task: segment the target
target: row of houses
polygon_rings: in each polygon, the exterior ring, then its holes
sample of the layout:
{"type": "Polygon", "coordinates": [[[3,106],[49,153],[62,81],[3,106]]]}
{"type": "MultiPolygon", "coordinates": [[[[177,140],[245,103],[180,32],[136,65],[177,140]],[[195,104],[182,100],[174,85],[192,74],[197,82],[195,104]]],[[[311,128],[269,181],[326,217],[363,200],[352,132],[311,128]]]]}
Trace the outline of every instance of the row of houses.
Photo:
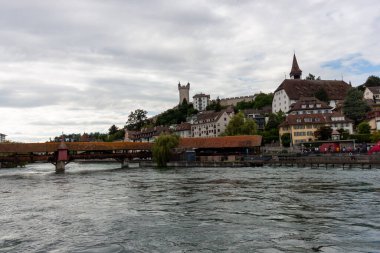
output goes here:
{"type": "Polygon", "coordinates": [[[218,112],[212,111],[204,111],[197,114],[189,118],[188,117],[188,121],[177,125],[167,126],[159,126],[148,128],[144,128],[139,131],[130,131],[126,130],[125,137],[125,141],[142,142],[151,142],[162,133],[173,133],[178,135],[183,138],[207,137],[216,137],[222,134],[225,130],[229,122],[234,115],[234,111],[230,106],[229,108],[222,110],[218,112]]]}

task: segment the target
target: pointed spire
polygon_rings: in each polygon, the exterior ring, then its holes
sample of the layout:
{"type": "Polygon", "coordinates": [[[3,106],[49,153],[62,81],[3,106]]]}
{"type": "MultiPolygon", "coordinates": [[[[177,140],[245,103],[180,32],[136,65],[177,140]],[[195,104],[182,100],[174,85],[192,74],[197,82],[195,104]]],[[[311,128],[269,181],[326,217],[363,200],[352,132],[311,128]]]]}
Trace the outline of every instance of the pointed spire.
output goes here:
{"type": "Polygon", "coordinates": [[[298,63],[294,52],[292,67],[291,70],[290,75],[291,79],[293,76],[293,79],[300,79],[302,74],[302,70],[299,68],[298,63]]]}

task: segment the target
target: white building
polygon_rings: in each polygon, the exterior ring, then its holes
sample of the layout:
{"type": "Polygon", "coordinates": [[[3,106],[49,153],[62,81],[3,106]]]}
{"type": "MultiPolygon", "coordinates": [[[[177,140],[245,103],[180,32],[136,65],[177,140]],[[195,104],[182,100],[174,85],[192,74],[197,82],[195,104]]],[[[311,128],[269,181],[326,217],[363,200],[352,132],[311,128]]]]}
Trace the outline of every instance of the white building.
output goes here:
{"type": "Polygon", "coordinates": [[[333,108],[344,101],[346,94],[351,87],[352,86],[343,81],[331,80],[305,80],[301,79],[302,72],[298,65],[296,58],[294,54],[293,62],[290,74],[291,79],[285,79],[275,91],[273,100],[272,105],[272,112],[275,113],[281,111],[286,113],[290,110],[290,106],[298,101],[302,97],[314,97],[317,92],[321,91],[325,92],[329,100],[329,105],[333,108]]]}
{"type": "Polygon", "coordinates": [[[0,132],[0,143],[5,142],[5,139],[6,135],[5,134],[1,134],[0,132]]]}
{"type": "Polygon", "coordinates": [[[331,127],[334,130],[338,130],[343,129],[349,133],[349,134],[353,134],[353,120],[349,119],[343,115],[344,114],[333,112],[335,113],[328,114],[327,119],[327,125],[331,127]]]}
{"type": "Polygon", "coordinates": [[[364,99],[369,100],[371,100],[375,102],[376,103],[380,103],[380,86],[375,86],[377,87],[366,87],[364,91],[364,96],[363,94],[364,99]]]}
{"type": "Polygon", "coordinates": [[[210,95],[202,94],[204,93],[200,93],[193,96],[193,105],[194,109],[198,110],[199,111],[205,111],[207,106],[210,104],[210,95]]]}
{"type": "Polygon", "coordinates": [[[217,137],[224,132],[231,118],[233,117],[234,113],[232,109],[227,109],[217,112],[207,112],[199,113],[196,120],[192,123],[191,129],[192,137],[217,137]]]}

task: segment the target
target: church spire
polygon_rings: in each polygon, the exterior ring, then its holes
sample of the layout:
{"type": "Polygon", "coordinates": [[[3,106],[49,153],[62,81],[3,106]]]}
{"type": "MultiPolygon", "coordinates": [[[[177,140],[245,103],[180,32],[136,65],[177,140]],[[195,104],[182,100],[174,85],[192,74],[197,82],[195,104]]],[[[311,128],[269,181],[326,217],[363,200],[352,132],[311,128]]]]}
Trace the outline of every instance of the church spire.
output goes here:
{"type": "Polygon", "coordinates": [[[290,77],[294,79],[300,79],[302,74],[302,70],[299,68],[298,63],[296,58],[295,53],[294,53],[292,66],[290,74],[290,77]]]}

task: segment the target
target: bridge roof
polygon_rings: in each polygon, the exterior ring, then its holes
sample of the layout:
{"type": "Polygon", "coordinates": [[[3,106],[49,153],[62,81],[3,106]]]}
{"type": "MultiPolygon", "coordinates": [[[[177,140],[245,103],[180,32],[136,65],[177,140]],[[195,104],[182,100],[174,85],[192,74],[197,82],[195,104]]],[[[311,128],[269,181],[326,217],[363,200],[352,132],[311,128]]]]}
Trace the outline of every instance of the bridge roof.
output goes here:
{"type": "MultiPolygon", "coordinates": [[[[153,143],[141,142],[66,142],[67,150],[76,151],[96,151],[119,150],[150,150],[153,143]]],[[[41,152],[53,152],[57,150],[60,144],[59,142],[51,142],[47,143],[4,143],[0,144],[0,153],[18,153],[41,152]]]]}
{"type": "MultiPolygon", "coordinates": [[[[196,148],[194,149],[207,148],[248,148],[261,146],[262,137],[258,135],[248,136],[231,136],[207,138],[181,138],[178,148],[187,149],[196,148]]],[[[67,142],[65,143],[69,151],[93,151],[128,150],[151,150],[153,143],[143,142],[67,142]]],[[[47,143],[0,143],[0,153],[21,153],[44,152],[56,152],[61,144],[60,142],[51,142],[47,143]]]]}
{"type": "Polygon", "coordinates": [[[203,138],[184,138],[180,139],[179,148],[244,148],[257,147],[261,146],[262,136],[258,135],[245,135],[241,136],[227,136],[223,137],[203,138]]]}

